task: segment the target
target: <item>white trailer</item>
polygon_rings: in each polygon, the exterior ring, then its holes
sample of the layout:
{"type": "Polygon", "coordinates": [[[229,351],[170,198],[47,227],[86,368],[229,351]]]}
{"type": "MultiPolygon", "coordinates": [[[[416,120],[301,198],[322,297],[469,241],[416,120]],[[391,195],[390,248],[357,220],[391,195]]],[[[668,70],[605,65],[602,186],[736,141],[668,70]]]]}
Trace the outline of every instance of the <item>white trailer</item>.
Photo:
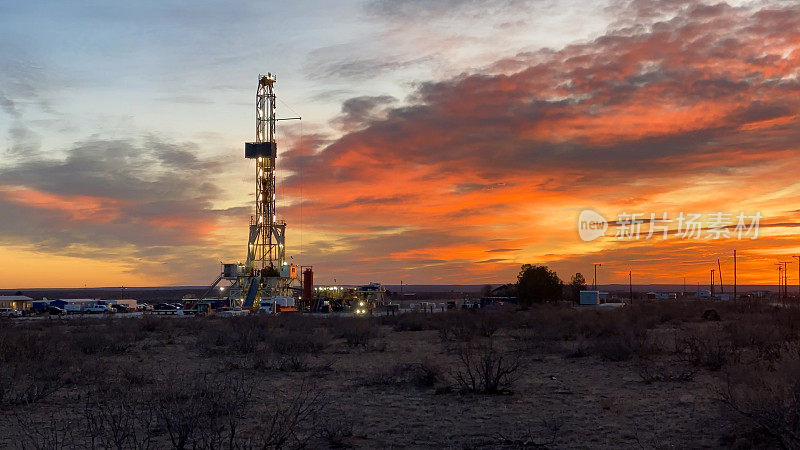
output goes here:
{"type": "Polygon", "coordinates": [[[599,305],[600,301],[599,291],[584,291],[580,291],[579,304],[582,305],[599,305]]]}

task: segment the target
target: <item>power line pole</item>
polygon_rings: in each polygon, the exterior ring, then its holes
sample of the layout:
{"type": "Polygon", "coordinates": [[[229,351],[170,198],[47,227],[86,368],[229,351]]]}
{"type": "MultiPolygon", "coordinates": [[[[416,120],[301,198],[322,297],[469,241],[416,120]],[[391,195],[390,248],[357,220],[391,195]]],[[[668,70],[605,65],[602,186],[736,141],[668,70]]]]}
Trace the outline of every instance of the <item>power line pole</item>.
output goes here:
{"type": "Polygon", "coordinates": [[[724,288],[722,274],[720,259],[718,257],[719,280],[720,278],[720,289],[721,295],[724,294],[724,288]]]}
{"type": "Polygon", "coordinates": [[[594,268],[594,290],[596,291],[598,290],[597,279],[597,268],[603,265],[600,263],[595,263],[593,264],[594,268]]]}
{"type": "Polygon", "coordinates": [[[733,290],[734,290],[733,297],[734,302],[737,298],[737,256],[735,248],[733,251],[734,267],[734,283],[733,290]]]}
{"type": "Polygon", "coordinates": [[[712,299],[714,297],[715,277],[714,275],[715,269],[711,269],[711,273],[710,290],[710,295],[712,299]]]}
{"type": "Polygon", "coordinates": [[[785,261],[783,262],[784,266],[784,299],[788,299],[788,263],[790,263],[785,261]]]}
{"type": "Polygon", "coordinates": [[[683,286],[682,297],[685,297],[686,295],[686,278],[684,275],[683,280],[683,286]]]}
{"type": "Polygon", "coordinates": [[[798,300],[800,300],[800,255],[794,255],[793,258],[796,258],[798,261],[798,300]]]}
{"type": "Polygon", "coordinates": [[[629,288],[630,302],[632,305],[633,301],[632,282],[632,270],[629,270],[629,288]]]}

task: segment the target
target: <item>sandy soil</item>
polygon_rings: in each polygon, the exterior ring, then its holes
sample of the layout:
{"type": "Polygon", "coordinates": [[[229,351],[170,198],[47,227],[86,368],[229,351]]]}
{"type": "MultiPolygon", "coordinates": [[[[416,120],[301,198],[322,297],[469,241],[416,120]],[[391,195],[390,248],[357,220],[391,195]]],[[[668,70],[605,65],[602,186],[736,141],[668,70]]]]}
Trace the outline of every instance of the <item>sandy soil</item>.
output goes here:
{"type": "MultiPolygon", "coordinates": [[[[15,406],[6,410],[7,415],[30,414],[37,420],[81,419],[81,395],[87,384],[103,383],[116,366],[125,364],[154,373],[221,373],[227,376],[243,375],[255,383],[255,404],[272,402],[276,389],[286,392],[301,387],[319,389],[325,395],[324,421],[353,427],[341,440],[342,445],[359,448],[514,448],[543,445],[552,448],[679,448],[722,447],[720,438],[727,432],[712,390],[714,375],[700,371],[691,382],[643,382],[636,362],[607,362],[596,356],[573,357],[575,342],[562,342],[544,346],[521,346],[503,329],[494,338],[495,346],[517,351],[523,361],[510,393],[499,395],[462,394],[446,388],[460,364],[455,343],[443,343],[436,331],[396,331],[385,325],[365,346],[348,347],[343,339],[333,339],[321,352],[307,357],[308,368],[298,372],[254,367],[252,355],[236,355],[223,350],[211,352],[197,343],[197,337],[185,331],[148,336],[123,355],[97,355],[94,373],[85,373],[81,381],[32,406],[15,406]],[[396,376],[399,367],[424,362],[437,368],[441,379],[428,388],[396,376]]],[[[0,422],[0,448],[17,448],[16,422],[11,418],[0,422]]],[[[309,448],[327,447],[332,444],[319,436],[308,441],[309,448]]],[[[157,447],[168,447],[168,441],[162,436],[157,447]]],[[[159,375],[157,383],[170,383],[159,375]]]]}

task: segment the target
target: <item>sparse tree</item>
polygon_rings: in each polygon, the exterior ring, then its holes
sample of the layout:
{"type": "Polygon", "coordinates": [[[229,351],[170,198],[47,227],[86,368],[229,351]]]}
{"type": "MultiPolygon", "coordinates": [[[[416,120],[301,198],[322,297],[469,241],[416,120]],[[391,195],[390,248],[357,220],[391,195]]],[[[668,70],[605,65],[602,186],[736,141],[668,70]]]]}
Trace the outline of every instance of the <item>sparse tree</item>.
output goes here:
{"type": "Polygon", "coordinates": [[[581,273],[576,273],[572,278],[569,287],[571,296],[573,301],[577,302],[579,299],[581,290],[587,290],[587,285],[586,281],[584,277],[581,273]]]}
{"type": "Polygon", "coordinates": [[[555,302],[562,299],[563,283],[555,272],[543,265],[535,265],[525,264],[521,268],[517,283],[519,303],[527,307],[533,303],[550,302],[555,302]]]}

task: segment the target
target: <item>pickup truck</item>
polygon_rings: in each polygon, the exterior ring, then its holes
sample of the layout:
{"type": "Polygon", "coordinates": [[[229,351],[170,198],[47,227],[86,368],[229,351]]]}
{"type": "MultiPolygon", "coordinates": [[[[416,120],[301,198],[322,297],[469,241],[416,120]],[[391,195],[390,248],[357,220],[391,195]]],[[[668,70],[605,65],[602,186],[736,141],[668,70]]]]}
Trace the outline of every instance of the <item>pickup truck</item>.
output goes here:
{"type": "Polygon", "coordinates": [[[106,313],[111,313],[112,309],[107,305],[96,305],[89,307],[86,311],[91,314],[106,313]]]}
{"type": "Polygon", "coordinates": [[[21,317],[22,313],[19,311],[15,310],[11,308],[0,308],[0,317],[5,317],[12,318],[21,317]]]}

